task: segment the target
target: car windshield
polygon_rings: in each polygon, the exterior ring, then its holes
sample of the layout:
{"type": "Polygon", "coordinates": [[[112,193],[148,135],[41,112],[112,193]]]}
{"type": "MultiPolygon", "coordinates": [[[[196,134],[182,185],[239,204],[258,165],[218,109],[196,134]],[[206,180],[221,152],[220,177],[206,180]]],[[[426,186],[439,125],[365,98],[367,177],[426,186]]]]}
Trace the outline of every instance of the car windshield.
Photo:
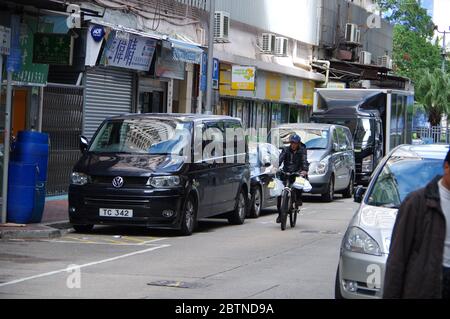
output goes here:
{"type": "Polygon", "coordinates": [[[341,118],[343,119],[331,118],[320,118],[315,120],[315,122],[339,125],[348,127],[349,128],[354,139],[355,148],[367,149],[369,147],[373,146],[374,137],[373,126],[370,119],[366,118],[366,119],[362,118],[358,119],[354,118],[350,119],[341,118]]]}
{"type": "Polygon", "coordinates": [[[329,144],[329,130],[313,129],[279,129],[280,145],[288,145],[290,136],[296,134],[300,136],[303,144],[304,143],[308,149],[327,149],[329,144]]]}
{"type": "Polygon", "coordinates": [[[183,152],[190,150],[191,132],[191,125],[188,123],[182,123],[174,120],[152,119],[129,119],[125,120],[114,120],[108,121],[103,124],[90,147],[89,151],[96,153],[118,153],[164,155],[183,155],[183,152]]]}
{"type": "Polygon", "coordinates": [[[382,171],[379,175],[369,196],[368,205],[375,206],[393,208],[398,208],[406,197],[412,192],[424,187],[434,178],[443,173],[443,160],[416,158],[392,157],[385,165],[382,171]]]}

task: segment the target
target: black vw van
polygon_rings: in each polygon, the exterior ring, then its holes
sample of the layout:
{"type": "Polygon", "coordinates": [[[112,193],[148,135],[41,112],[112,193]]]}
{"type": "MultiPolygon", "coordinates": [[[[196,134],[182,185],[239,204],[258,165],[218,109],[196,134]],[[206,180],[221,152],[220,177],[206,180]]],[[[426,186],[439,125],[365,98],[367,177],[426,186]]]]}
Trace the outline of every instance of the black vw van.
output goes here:
{"type": "Polygon", "coordinates": [[[247,143],[240,119],[220,116],[151,114],[133,114],[108,119],[103,122],[90,143],[82,136],[79,144],[83,155],[74,168],[69,189],[69,216],[75,230],[80,232],[91,231],[94,225],[112,225],[141,226],[158,229],[177,229],[184,235],[191,235],[194,230],[198,219],[219,216],[226,216],[230,223],[238,225],[243,224],[246,216],[249,198],[250,184],[250,174],[247,143]],[[234,132],[231,143],[227,143],[226,132],[234,132]]]}

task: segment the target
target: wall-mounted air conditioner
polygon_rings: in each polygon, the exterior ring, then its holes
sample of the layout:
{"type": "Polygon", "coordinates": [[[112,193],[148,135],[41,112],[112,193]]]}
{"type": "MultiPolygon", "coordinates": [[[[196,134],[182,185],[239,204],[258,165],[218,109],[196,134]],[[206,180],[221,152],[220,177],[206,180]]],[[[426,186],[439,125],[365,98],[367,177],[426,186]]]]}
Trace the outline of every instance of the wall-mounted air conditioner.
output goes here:
{"type": "Polygon", "coordinates": [[[359,63],[362,64],[370,65],[371,63],[372,58],[372,54],[370,52],[366,51],[361,51],[360,54],[359,59],[359,63]]]}
{"type": "Polygon", "coordinates": [[[378,56],[377,64],[380,66],[390,69],[392,69],[393,66],[392,59],[387,55],[379,57],[378,56]]]}
{"type": "Polygon", "coordinates": [[[230,13],[221,11],[216,11],[215,14],[214,36],[216,42],[229,42],[230,20],[230,13]]]}
{"type": "Polygon", "coordinates": [[[275,55],[278,56],[287,56],[288,54],[288,39],[284,37],[276,37],[275,42],[275,55]]]}
{"type": "Polygon", "coordinates": [[[275,47],[276,35],[268,33],[263,33],[262,35],[261,52],[264,53],[269,54],[273,54],[275,51],[275,47]]]}
{"type": "Polygon", "coordinates": [[[347,23],[345,29],[345,38],[347,42],[358,43],[359,43],[360,39],[360,31],[357,24],[347,23]]]}

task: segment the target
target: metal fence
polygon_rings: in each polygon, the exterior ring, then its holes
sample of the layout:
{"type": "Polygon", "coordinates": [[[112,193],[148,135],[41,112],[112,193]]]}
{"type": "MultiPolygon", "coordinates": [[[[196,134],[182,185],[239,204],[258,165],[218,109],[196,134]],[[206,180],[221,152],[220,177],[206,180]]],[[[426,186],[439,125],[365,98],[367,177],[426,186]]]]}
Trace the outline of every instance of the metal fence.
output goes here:
{"type": "Polygon", "coordinates": [[[50,138],[50,151],[48,172],[47,195],[59,195],[66,194],[68,190],[70,176],[73,166],[80,157],[79,144],[79,137],[82,131],[83,91],[81,88],[67,87],[57,87],[47,86],[44,91],[44,103],[42,125],[43,132],[48,133],[50,138]]]}
{"type": "Polygon", "coordinates": [[[419,139],[426,143],[435,143],[433,144],[441,143],[445,143],[449,144],[450,142],[450,127],[440,126],[436,126],[438,127],[420,128],[416,128],[413,130],[413,134],[415,133],[417,139],[419,139]]]}

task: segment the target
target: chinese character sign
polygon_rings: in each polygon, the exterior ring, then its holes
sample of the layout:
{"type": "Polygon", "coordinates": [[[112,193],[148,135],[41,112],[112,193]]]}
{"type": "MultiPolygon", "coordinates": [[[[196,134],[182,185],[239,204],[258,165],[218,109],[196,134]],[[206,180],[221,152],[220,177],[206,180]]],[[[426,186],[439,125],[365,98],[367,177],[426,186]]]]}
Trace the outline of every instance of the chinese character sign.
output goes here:
{"type": "Polygon", "coordinates": [[[119,35],[119,32],[113,32],[108,40],[108,43],[104,53],[103,62],[105,65],[142,71],[149,71],[155,50],[156,46],[156,40],[132,34],[129,34],[125,37],[119,35]]]}

